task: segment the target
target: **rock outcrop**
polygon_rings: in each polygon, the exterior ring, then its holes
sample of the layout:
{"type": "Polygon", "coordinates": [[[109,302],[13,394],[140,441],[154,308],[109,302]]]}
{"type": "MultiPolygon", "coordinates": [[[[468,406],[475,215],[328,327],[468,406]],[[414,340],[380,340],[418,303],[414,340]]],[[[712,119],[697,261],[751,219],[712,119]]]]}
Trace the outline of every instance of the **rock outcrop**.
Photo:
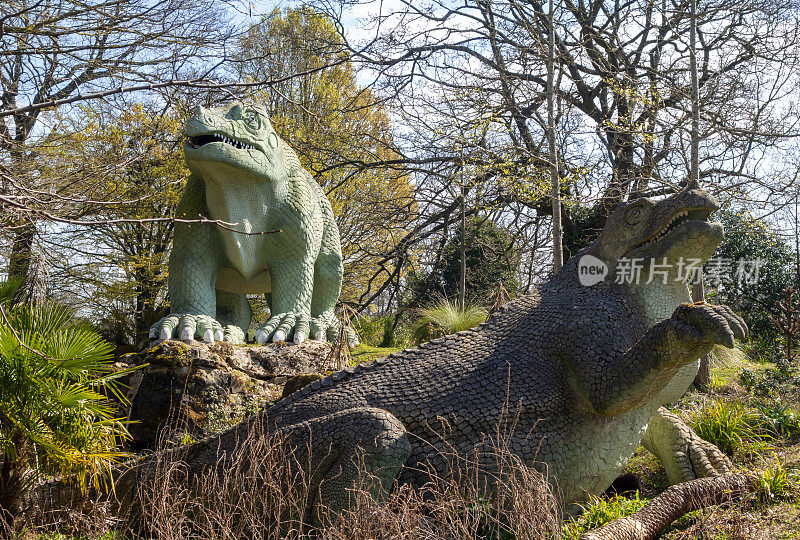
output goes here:
{"type": "MultiPolygon", "coordinates": [[[[224,342],[207,343],[192,341],[165,340],[153,344],[143,351],[122,356],[116,367],[143,366],[127,377],[129,406],[125,412],[134,423],[130,426],[133,448],[137,450],[154,446],[160,435],[182,442],[199,439],[216,433],[261,410],[265,405],[280,399],[286,382],[294,377],[325,373],[339,368],[337,356],[330,343],[318,341],[307,341],[300,345],[278,343],[255,347],[237,346],[224,342]]],[[[304,380],[297,380],[288,385],[302,387],[304,380]]]]}

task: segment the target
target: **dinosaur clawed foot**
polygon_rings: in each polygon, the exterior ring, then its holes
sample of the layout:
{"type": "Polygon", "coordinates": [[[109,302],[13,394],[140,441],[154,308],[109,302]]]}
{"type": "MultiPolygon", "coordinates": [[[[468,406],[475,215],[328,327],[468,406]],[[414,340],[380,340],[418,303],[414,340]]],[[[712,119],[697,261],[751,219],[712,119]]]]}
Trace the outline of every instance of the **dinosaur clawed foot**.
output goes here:
{"type": "Polygon", "coordinates": [[[168,315],[161,319],[150,328],[149,337],[153,339],[166,339],[195,340],[211,343],[218,341],[226,341],[234,343],[244,343],[244,332],[238,327],[231,325],[223,327],[215,318],[205,315],[182,313],[168,315]]]}
{"type": "Polygon", "coordinates": [[[715,445],[703,439],[675,414],[661,407],[651,420],[643,444],[660,459],[671,485],[696,479],[733,473],[733,465],[727,456],[715,445]]]}
{"type": "MultiPolygon", "coordinates": [[[[256,331],[255,339],[260,344],[265,344],[269,342],[284,342],[290,340],[297,344],[302,343],[308,339],[315,339],[319,341],[337,341],[339,333],[339,320],[334,316],[328,316],[324,315],[317,318],[302,314],[287,312],[274,315],[256,331]]],[[[354,332],[348,327],[346,337],[349,347],[355,347],[358,342],[354,332]]]]}
{"type": "Polygon", "coordinates": [[[671,318],[678,338],[690,348],[704,344],[709,345],[718,344],[733,348],[735,339],[745,339],[748,334],[748,329],[743,319],[732,311],[728,306],[720,305],[714,305],[702,302],[684,303],[677,308],[671,318]]]}

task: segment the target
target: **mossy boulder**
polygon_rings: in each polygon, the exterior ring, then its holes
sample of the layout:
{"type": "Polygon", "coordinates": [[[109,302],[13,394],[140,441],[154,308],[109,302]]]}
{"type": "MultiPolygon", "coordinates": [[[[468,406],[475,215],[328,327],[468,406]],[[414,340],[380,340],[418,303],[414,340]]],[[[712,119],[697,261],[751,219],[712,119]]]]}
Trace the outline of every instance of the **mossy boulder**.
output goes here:
{"type": "Polygon", "coordinates": [[[260,410],[264,405],[280,398],[285,382],[294,377],[336,369],[336,355],[332,354],[331,345],[324,342],[308,341],[300,345],[272,344],[257,347],[239,346],[220,342],[209,344],[193,341],[186,342],[166,340],[154,344],[141,352],[129,354],[120,358],[120,366],[142,366],[129,379],[129,418],[135,422],[130,427],[134,449],[153,448],[161,435],[175,441],[186,442],[203,438],[223,430],[260,410]]]}

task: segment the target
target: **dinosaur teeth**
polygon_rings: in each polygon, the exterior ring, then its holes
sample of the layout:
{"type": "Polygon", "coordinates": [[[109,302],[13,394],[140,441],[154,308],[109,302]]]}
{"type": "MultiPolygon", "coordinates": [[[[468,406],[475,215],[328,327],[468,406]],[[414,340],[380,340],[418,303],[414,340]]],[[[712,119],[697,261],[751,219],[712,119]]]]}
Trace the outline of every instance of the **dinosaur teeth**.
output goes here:
{"type": "Polygon", "coordinates": [[[231,138],[225,135],[217,133],[208,134],[188,137],[188,142],[193,148],[198,148],[206,144],[214,142],[221,142],[241,150],[255,150],[256,147],[231,138]]]}
{"type": "Polygon", "coordinates": [[[676,222],[680,222],[685,221],[689,214],[689,210],[681,210],[671,217],[661,228],[650,241],[647,242],[643,245],[649,245],[655,243],[663,237],[673,229],[676,222]]]}

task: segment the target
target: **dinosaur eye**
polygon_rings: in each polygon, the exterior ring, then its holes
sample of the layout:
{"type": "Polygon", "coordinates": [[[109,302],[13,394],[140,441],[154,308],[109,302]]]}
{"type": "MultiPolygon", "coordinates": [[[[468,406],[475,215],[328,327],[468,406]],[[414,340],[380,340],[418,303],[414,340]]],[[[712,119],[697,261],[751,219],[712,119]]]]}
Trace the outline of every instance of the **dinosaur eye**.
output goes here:
{"type": "Polygon", "coordinates": [[[626,210],[624,217],[626,224],[631,225],[636,225],[640,220],[642,216],[642,206],[636,206],[626,210]]]}
{"type": "Polygon", "coordinates": [[[258,115],[254,111],[250,110],[244,113],[244,119],[251,127],[258,128],[258,115]]]}

